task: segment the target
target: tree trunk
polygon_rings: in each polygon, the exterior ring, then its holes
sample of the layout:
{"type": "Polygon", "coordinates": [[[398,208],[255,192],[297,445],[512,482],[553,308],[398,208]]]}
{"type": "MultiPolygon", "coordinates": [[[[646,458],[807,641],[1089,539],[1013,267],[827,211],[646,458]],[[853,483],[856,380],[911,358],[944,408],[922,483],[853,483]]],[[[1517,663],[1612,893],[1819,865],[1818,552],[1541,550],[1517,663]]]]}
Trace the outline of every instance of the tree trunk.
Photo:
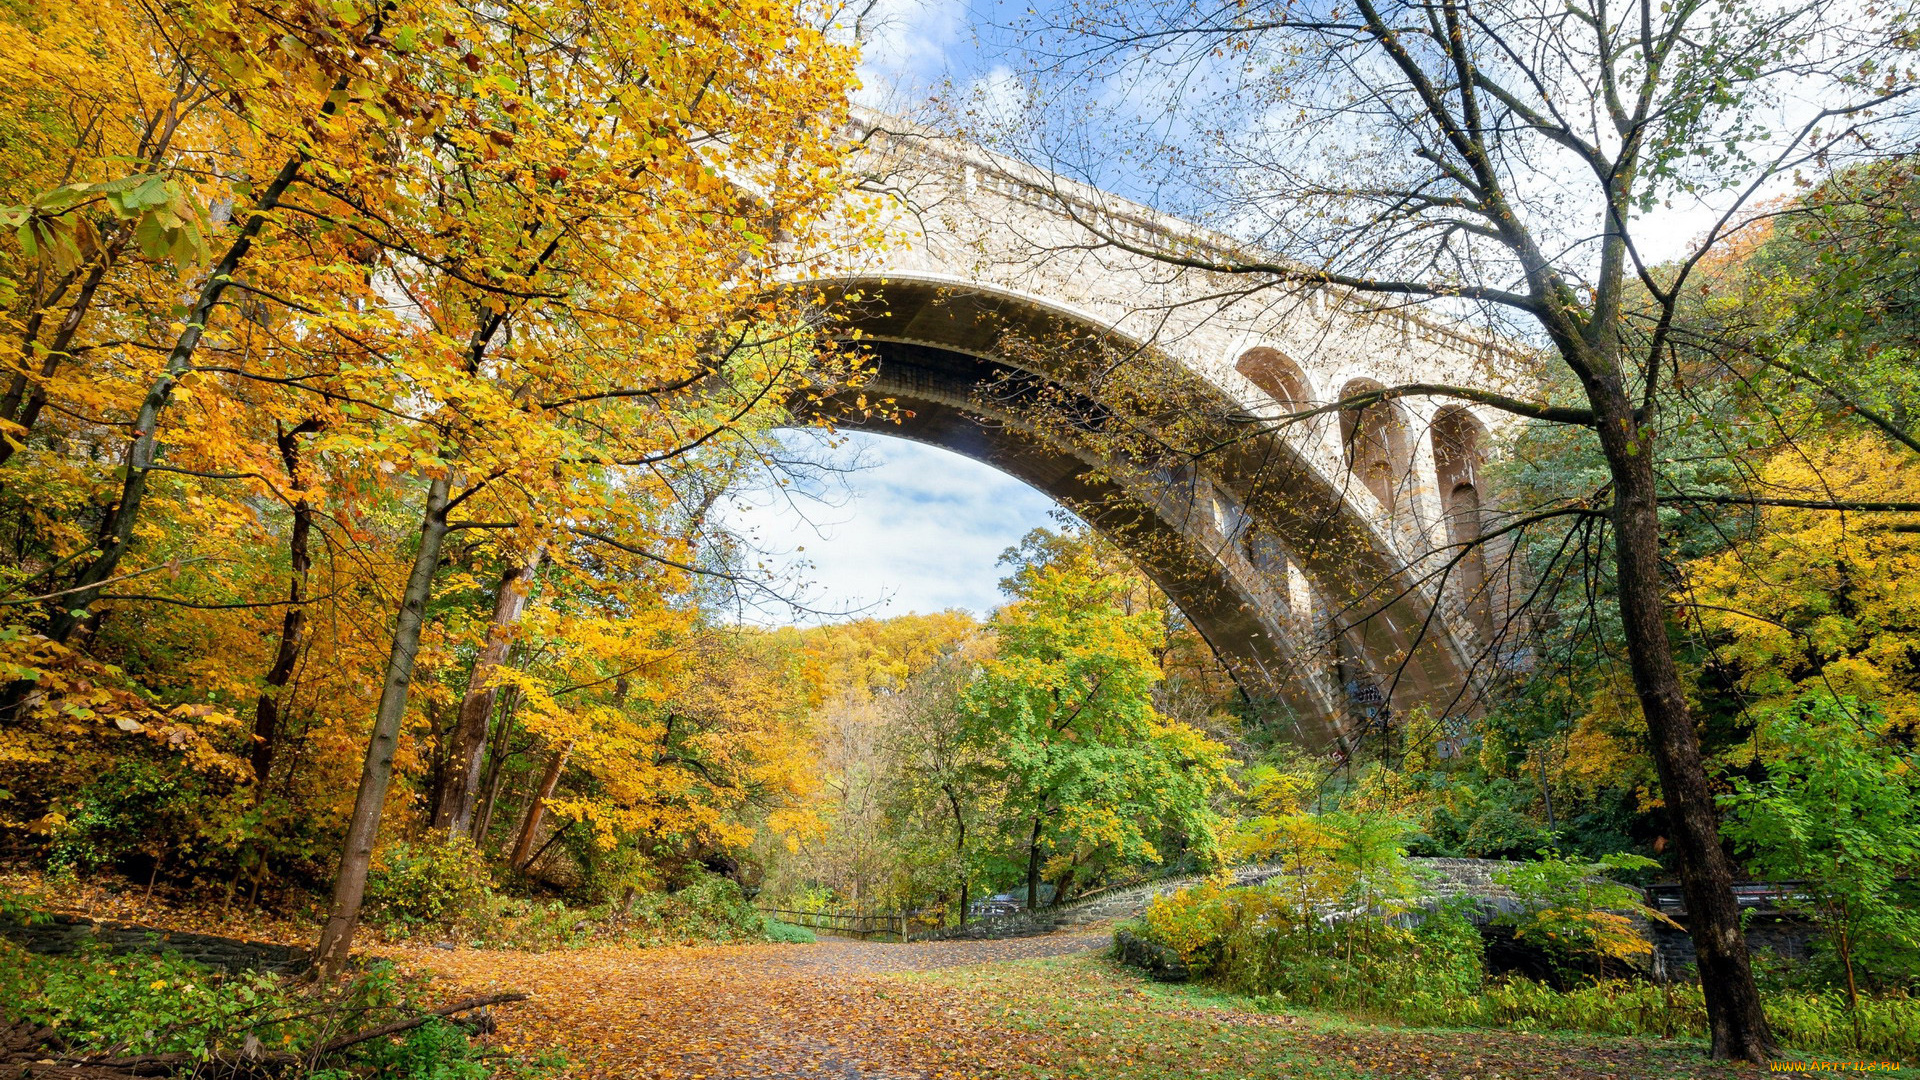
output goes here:
{"type": "Polygon", "coordinates": [[[509,687],[499,710],[499,715],[489,749],[483,795],[473,828],[473,838],[478,846],[484,844],[489,833],[502,781],[513,714],[517,700],[516,688],[509,687]]]}
{"type": "Polygon", "coordinates": [[[301,474],[299,436],[320,430],[321,422],[310,418],[276,438],[289,483],[301,493],[292,504],[293,520],[289,544],[290,568],[289,605],[283,619],[277,650],[256,705],[251,762],[254,779],[254,804],[263,802],[281,719],[281,695],[290,680],[302,646],[306,621],[306,587],[311,565],[309,546],[313,515],[311,503],[305,496],[301,474]]]}
{"type": "Polygon", "coordinates": [[[1067,898],[1067,894],[1077,875],[1080,865],[1077,860],[1069,865],[1055,884],[1055,891],[1052,902],[1054,906],[1064,903],[1067,898]]]}
{"type": "MultiPolygon", "coordinates": [[[[12,423],[19,429],[12,439],[0,439],[0,465],[4,465],[19,446],[24,446],[47,402],[47,383],[57,371],[90,308],[98,288],[124,244],[123,238],[100,254],[86,276],[72,307],[68,311],[45,349],[39,379],[29,382],[24,373],[17,374],[0,405],[0,418],[12,423]]],[[[22,354],[30,356],[36,344],[37,326],[30,328],[22,354]]],[[[32,319],[36,322],[42,317],[37,312],[32,319]]]]}
{"type": "Polygon", "coordinates": [[[401,727],[407,708],[411,678],[425,620],[425,613],[447,528],[446,513],[451,483],[446,479],[433,479],[428,489],[419,545],[398,613],[374,726],[344,844],[329,917],[315,953],[321,975],[328,978],[344,969],[358,917],[401,727]]]}
{"type": "MultiPolygon", "coordinates": [[[[211,267],[186,317],[183,330],[169,352],[163,372],[144,397],[132,427],[133,439],[127,448],[125,477],[119,498],[106,518],[99,552],[76,577],[75,584],[85,588],[52,601],[47,636],[63,643],[70,637],[117,568],[132,541],[150,473],[160,450],[158,427],[179,380],[188,373],[199,344],[214,311],[267,220],[309,159],[304,151],[287,161],[265,187],[239,234],[217,264],[211,267]]],[[[336,97],[347,85],[343,77],[320,112],[324,118],[337,110],[336,97]]]]}
{"type": "Polygon", "coordinates": [[[432,829],[449,837],[472,833],[477,795],[480,789],[482,754],[497,693],[493,681],[496,672],[508,658],[514,626],[522,615],[531,592],[533,575],[542,556],[538,548],[520,564],[509,566],[502,575],[487,636],[475,660],[449,743],[449,750],[436,796],[432,829]]]}
{"type": "Polygon", "coordinates": [[[965,819],[956,793],[951,784],[942,786],[956,820],[956,861],[959,872],[959,910],[956,924],[962,926],[966,924],[970,900],[970,880],[965,861],[966,839],[967,832],[965,819]]]}
{"type": "Polygon", "coordinates": [[[1751,969],[1732,886],[1731,869],[1718,833],[1718,815],[1667,630],[1666,584],[1661,574],[1656,480],[1652,464],[1652,433],[1640,427],[1622,393],[1602,415],[1600,434],[1613,479],[1617,585],[1622,623],[1637,693],[1645,717],[1665,803],[1670,814],[1698,968],[1710,1022],[1713,1057],[1764,1061],[1775,1049],[1751,969]]]}
{"type": "Polygon", "coordinates": [[[568,745],[552,753],[527,812],[509,863],[514,870],[525,870],[532,860],[534,852],[534,844],[544,812],[544,804],[554,791],[572,745],[568,745]]]}
{"type": "Polygon", "coordinates": [[[1038,889],[1041,867],[1041,841],[1043,820],[1040,816],[1036,816],[1031,829],[1027,874],[1027,908],[1029,912],[1038,911],[1038,889]]]}

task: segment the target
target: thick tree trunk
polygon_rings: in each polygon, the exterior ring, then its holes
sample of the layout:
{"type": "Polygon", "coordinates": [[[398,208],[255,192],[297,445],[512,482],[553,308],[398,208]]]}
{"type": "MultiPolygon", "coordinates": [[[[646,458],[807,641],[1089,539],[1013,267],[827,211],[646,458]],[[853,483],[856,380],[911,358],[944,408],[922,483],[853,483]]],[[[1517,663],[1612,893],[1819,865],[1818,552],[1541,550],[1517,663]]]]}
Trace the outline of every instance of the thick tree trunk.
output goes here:
{"type": "Polygon", "coordinates": [[[532,588],[532,578],[542,555],[537,548],[522,564],[509,566],[502,576],[486,638],[474,662],[449,743],[449,747],[436,798],[432,829],[449,837],[472,833],[475,805],[480,786],[483,749],[497,693],[492,679],[509,655],[513,628],[523,613],[532,588]]]}
{"type": "Polygon", "coordinates": [[[1661,574],[1656,480],[1652,464],[1652,434],[1633,420],[1622,395],[1615,410],[1602,410],[1601,437],[1613,480],[1617,586],[1623,627],[1637,693],[1644,714],[1677,849],[1692,938],[1710,1023],[1714,1057],[1762,1061],[1772,1056],[1775,1049],[1752,972],[1732,886],[1731,866],[1720,842],[1717,810],[1667,630],[1667,584],[1661,574]]]}
{"type": "Polygon", "coordinates": [[[329,917],[316,950],[319,971],[326,978],[342,970],[347,960],[362,901],[400,730],[407,708],[411,678],[447,526],[446,515],[450,486],[447,479],[434,479],[429,486],[417,553],[400,605],[373,730],[344,844],[329,917]]]}
{"type": "Polygon", "coordinates": [[[290,679],[302,646],[306,621],[306,587],[311,565],[309,546],[313,516],[311,502],[305,497],[300,465],[299,436],[320,430],[321,422],[311,419],[278,436],[277,441],[290,484],[303,493],[294,500],[289,550],[291,576],[288,607],[283,619],[276,655],[257,701],[250,758],[254,779],[254,804],[263,802],[281,720],[281,696],[290,679]]]}
{"type": "Polygon", "coordinates": [[[571,748],[570,744],[554,752],[550,758],[528,808],[516,843],[509,861],[510,866],[516,870],[526,870],[534,858],[534,845],[544,813],[545,802],[553,794],[571,748]]]}

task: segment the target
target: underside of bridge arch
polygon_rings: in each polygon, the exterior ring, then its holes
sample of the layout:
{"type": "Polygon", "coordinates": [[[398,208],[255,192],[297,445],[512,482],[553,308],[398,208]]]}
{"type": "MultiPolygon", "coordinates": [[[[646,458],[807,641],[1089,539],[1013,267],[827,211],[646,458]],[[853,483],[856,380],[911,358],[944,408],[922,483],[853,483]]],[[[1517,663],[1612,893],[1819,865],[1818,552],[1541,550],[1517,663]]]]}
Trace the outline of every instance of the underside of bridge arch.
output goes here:
{"type": "MultiPolygon", "coordinates": [[[[806,407],[814,419],[941,447],[993,466],[1065,504],[1117,544],[1175,601],[1252,699],[1285,704],[1303,744],[1320,749],[1351,744],[1362,735],[1354,691],[1378,688],[1401,716],[1420,706],[1439,719],[1464,713],[1476,703],[1462,649],[1365,520],[1282,437],[1237,431],[1224,449],[1173,467],[1144,468],[1103,457],[1072,423],[1058,422],[1060,397],[1073,396],[1090,424],[1111,413],[1097,397],[1045,370],[1046,342],[1082,342],[1108,332],[1028,301],[982,289],[897,281],[843,284],[839,298],[841,326],[870,353],[876,371],[857,393],[893,402],[893,408],[869,415],[837,397],[806,407]],[[1313,615],[1286,608],[1290,582],[1272,580],[1272,567],[1244,554],[1252,535],[1273,546],[1310,582],[1317,609],[1313,615]],[[1022,394],[1049,398],[1047,417],[1023,407],[1022,394]]],[[[1201,381],[1194,373],[1171,365],[1161,377],[1201,381]]],[[[1229,402],[1216,400],[1222,422],[1239,411],[1229,402]]],[[[1186,388],[1219,399],[1210,386],[1186,388]]],[[[1117,346],[1144,357],[1137,344],[1117,346]]]]}

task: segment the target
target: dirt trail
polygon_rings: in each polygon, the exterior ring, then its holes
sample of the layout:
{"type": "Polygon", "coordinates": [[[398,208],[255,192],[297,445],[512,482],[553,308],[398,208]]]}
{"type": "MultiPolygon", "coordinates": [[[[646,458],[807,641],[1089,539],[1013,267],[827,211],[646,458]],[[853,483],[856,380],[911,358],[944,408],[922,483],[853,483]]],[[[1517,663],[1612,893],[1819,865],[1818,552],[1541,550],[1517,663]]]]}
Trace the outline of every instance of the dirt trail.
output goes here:
{"type": "Polygon", "coordinates": [[[540,953],[418,948],[381,950],[408,968],[435,970],[461,990],[525,989],[534,1000],[502,1009],[500,1041],[516,1048],[560,1048],[574,1064],[570,1077],[694,1080],[914,1080],[977,1075],[949,1062],[969,1057],[968,1045],[983,1036],[959,991],[886,982],[873,977],[1025,958],[1067,955],[1105,947],[1111,938],[1105,933],[1075,933],[997,941],[955,941],[900,945],[824,939],[816,945],[767,945],[643,950],[595,949],[540,953]]]}

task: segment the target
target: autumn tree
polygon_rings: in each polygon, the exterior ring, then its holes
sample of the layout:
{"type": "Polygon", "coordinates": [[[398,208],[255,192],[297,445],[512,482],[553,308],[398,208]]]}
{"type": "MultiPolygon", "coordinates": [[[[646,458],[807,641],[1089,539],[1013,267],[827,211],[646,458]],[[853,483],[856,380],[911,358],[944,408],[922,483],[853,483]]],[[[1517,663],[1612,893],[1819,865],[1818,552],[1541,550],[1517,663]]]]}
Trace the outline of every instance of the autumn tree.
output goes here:
{"type": "MultiPolygon", "coordinates": [[[[396,262],[396,279],[439,339],[425,356],[437,406],[418,468],[427,478],[419,546],[401,603],[383,693],[321,954],[331,967],[344,961],[379,820],[424,612],[446,535],[460,528],[501,529],[530,554],[543,530],[680,567],[639,513],[612,513],[613,529],[573,524],[607,518],[615,500],[645,507],[642,489],[679,459],[783,402],[810,364],[809,340],[797,314],[781,312],[774,287],[790,249],[820,220],[835,189],[842,149],[833,119],[843,107],[849,57],[807,10],[768,9],[718,25],[674,5],[643,5],[620,17],[563,3],[536,19],[488,20],[466,66],[482,78],[458,77],[464,106],[487,120],[420,157],[421,190],[439,190],[443,206],[414,225],[385,220],[373,236],[390,251],[454,249],[420,271],[396,262]],[[464,502],[476,520],[455,521],[449,513],[464,502]]],[[[449,775],[472,775],[476,722],[459,741],[449,775]]]]}
{"type": "Polygon", "coordinates": [[[1542,344],[1566,377],[1566,396],[1546,399],[1435,385],[1392,385],[1279,418],[1280,424],[1414,394],[1478,402],[1538,423],[1567,425],[1596,446],[1606,469],[1603,489],[1533,512],[1585,518],[1608,531],[1616,613],[1674,833],[1717,1056],[1759,1060],[1774,1049],[1748,965],[1708,779],[1669,638],[1669,579],[1662,569],[1662,501],[1758,496],[1673,491],[1662,478],[1662,445],[1674,426],[1663,410],[1679,344],[1677,322],[1703,262],[1722,250],[1755,196],[1801,169],[1873,148],[1909,93],[1904,13],[1880,10],[1867,17],[1824,1],[1757,7],[1705,1],[1674,4],[1361,3],[1312,12],[1283,4],[1072,5],[1070,19],[1024,25],[1044,99],[1069,110],[1085,85],[1117,77],[1135,87],[1138,121],[1110,139],[1046,138],[1064,125],[1034,124],[1027,148],[1058,168],[1099,176],[1125,154],[1137,189],[1158,191],[1167,208],[1223,225],[1246,246],[1222,251],[1147,244],[1112,226],[1099,210],[1071,210],[1086,228],[1085,242],[1215,275],[1232,291],[1263,290],[1280,303],[1325,288],[1388,305],[1419,302],[1488,319],[1542,344]],[[1698,240],[1670,262],[1655,234],[1676,227],[1656,212],[1668,204],[1706,207],[1698,240]]]}
{"type": "Polygon", "coordinates": [[[1026,564],[1010,582],[1011,602],[991,620],[995,651],[967,686],[961,709],[969,739],[981,744],[1004,777],[1003,841],[1024,858],[1028,906],[1037,908],[1042,870],[1049,850],[1070,861],[1061,885],[1068,885],[1077,860],[1104,853],[1126,862],[1161,862],[1168,839],[1185,844],[1202,863],[1217,858],[1216,820],[1208,799],[1228,783],[1225,747],[1183,723],[1166,720],[1154,707],[1153,692],[1162,677],[1152,651],[1158,630],[1153,610],[1129,614],[1122,605],[1128,579],[1094,572],[1084,559],[1026,564]]]}
{"type": "Polygon", "coordinates": [[[73,727],[46,673],[71,658],[62,641],[94,646],[105,615],[129,629],[113,648],[139,650],[137,625],[168,621],[151,608],[225,612],[176,621],[205,640],[218,626],[271,615],[278,627],[255,655],[252,679],[227,667],[204,691],[184,677],[169,692],[222,697],[251,681],[253,794],[267,790],[307,658],[317,646],[339,661],[313,683],[383,666],[382,687],[323,952],[333,965],[344,958],[394,764],[414,766],[406,725],[419,661],[436,695],[467,634],[474,642],[442,768],[444,829],[474,821],[482,744],[536,572],[606,577],[626,590],[597,613],[617,622],[653,589],[686,597],[688,574],[744,579],[703,563],[686,505],[783,414],[782,407],[818,361],[814,322],[779,294],[841,182],[839,127],[853,51],[830,39],[831,8],[762,6],[716,21],[683,6],[644,5],[619,13],[565,3],[509,12],[454,4],[257,12],[210,6],[21,10],[41,59],[21,66],[28,92],[6,122],[48,131],[9,177],[9,287],[6,493],[28,541],[10,603],[39,609],[8,672],[7,709],[73,727]],[[474,578],[491,578],[490,618],[446,620],[436,584],[469,596],[474,578]],[[171,589],[113,589],[166,569],[171,589]],[[313,595],[315,533],[330,591],[313,595]],[[327,641],[314,640],[315,605],[329,614],[327,641]]]}
{"type": "Polygon", "coordinates": [[[914,678],[888,703],[894,716],[887,736],[895,763],[885,794],[887,819],[910,859],[909,877],[926,879],[926,891],[941,896],[953,894],[957,924],[967,921],[986,846],[983,841],[1003,815],[1004,777],[987,745],[972,737],[962,712],[968,684],[993,645],[984,635],[962,641],[914,678]]]}

